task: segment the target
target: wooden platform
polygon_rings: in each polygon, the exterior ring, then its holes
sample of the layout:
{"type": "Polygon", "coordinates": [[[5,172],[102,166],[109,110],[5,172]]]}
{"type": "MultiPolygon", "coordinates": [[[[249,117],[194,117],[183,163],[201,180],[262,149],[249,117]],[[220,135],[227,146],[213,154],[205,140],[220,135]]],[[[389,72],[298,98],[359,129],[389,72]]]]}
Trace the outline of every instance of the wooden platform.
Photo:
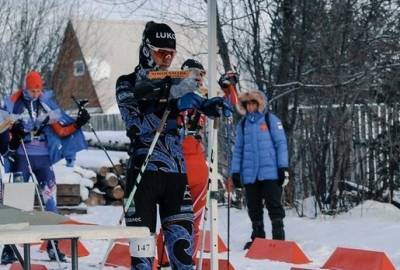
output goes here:
{"type": "Polygon", "coordinates": [[[24,211],[14,208],[6,206],[0,206],[0,224],[24,223],[28,223],[31,225],[54,225],[59,224],[65,222],[69,220],[68,218],[51,212],[29,211],[24,211]]]}
{"type": "Polygon", "coordinates": [[[150,232],[148,228],[144,227],[101,226],[95,225],[81,225],[59,224],[70,220],[60,215],[47,212],[28,211],[24,211],[5,206],[0,206],[0,244],[9,244],[14,245],[19,244],[23,244],[24,248],[24,259],[18,254],[19,260],[23,266],[24,270],[31,270],[30,255],[30,245],[44,240],[71,239],[71,260],[72,270],[78,270],[79,265],[78,260],[78,239],[86,239],[99,240],[97,239],[145,238],[150,237],[150,232]]]}
{"type": "Polygon", "coordinates": [[[16,244],[37,243],[45,239],[67,239],[72,238],[98,240],[99,239],[141,238],[150,236],[149,228],[143,227],[133,227],[111,226],[85,225],[36,225],[23,228],[19,230],[0,230],[0,244],[16,244]]]}

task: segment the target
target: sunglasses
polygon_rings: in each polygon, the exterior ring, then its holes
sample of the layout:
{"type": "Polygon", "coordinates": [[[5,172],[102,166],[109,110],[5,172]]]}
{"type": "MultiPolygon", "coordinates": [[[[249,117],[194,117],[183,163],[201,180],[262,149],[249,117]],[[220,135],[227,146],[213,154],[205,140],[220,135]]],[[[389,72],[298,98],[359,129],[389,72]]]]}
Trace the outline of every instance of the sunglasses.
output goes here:
{"type": "Polygon", "coordinates": [[[163,58],[167,57],[165,56],[169,56],[174,57],[176,53],[176,50],[167,48],[161,48],[155,47],[151,45],[148,45],[149,47],[153,52],[156,57],[164,59],[163,58]]]}

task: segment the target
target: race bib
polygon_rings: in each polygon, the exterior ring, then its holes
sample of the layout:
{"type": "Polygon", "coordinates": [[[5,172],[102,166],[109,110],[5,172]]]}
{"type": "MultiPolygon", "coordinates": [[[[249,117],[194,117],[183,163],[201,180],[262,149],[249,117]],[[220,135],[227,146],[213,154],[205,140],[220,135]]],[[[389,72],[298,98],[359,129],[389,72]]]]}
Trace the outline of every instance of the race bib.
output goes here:
{"type": "Polygon", "coordinates": [[[150,257],[154,257],[155,255],[155,241],[154,236],[150,236],[147,238],[141,238],[131,239],[130,244],[130,253],[132,257],[143,258],[150,257]]]}

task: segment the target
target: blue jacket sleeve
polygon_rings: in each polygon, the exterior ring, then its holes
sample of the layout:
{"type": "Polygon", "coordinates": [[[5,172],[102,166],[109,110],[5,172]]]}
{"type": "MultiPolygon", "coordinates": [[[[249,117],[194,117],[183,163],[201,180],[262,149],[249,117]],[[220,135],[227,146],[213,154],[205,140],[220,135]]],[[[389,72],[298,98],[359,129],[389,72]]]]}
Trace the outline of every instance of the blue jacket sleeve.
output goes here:
{"type": "Polygon", "coordinates": [[[242,121],[245,121],[244,117],[237,125],[236,128],[236,134],[235,143],[232,155],[231,168],[230,174],[236,173],[239,173],[241,170],[242,159],[243,157],[244,137],[242,129],[242,121]]]}
{"type": "Polygon", "coordinates": [[[288,168],[289,164],[288,159],[288,152],[287,141],[285,133],[282,122],[281,121],[278,117],[271,113],[269,113],[269,118],[270,132],[276,152],[277,158],[277,162],[278,168],[288,168]]]}

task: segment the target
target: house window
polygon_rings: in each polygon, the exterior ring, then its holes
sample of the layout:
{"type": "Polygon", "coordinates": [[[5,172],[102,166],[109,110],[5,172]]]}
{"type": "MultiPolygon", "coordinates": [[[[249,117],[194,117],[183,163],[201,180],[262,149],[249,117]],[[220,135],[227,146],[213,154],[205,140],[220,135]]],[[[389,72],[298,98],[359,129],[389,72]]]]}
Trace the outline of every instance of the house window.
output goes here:
{"type": "Polygon", "coordinates": [[[85,74],[85,65],[83,60],[76,60],[76,62],[75,60],[73,64],[74,70],[74,75],[75,77],[82,76],[85,74]]]}

